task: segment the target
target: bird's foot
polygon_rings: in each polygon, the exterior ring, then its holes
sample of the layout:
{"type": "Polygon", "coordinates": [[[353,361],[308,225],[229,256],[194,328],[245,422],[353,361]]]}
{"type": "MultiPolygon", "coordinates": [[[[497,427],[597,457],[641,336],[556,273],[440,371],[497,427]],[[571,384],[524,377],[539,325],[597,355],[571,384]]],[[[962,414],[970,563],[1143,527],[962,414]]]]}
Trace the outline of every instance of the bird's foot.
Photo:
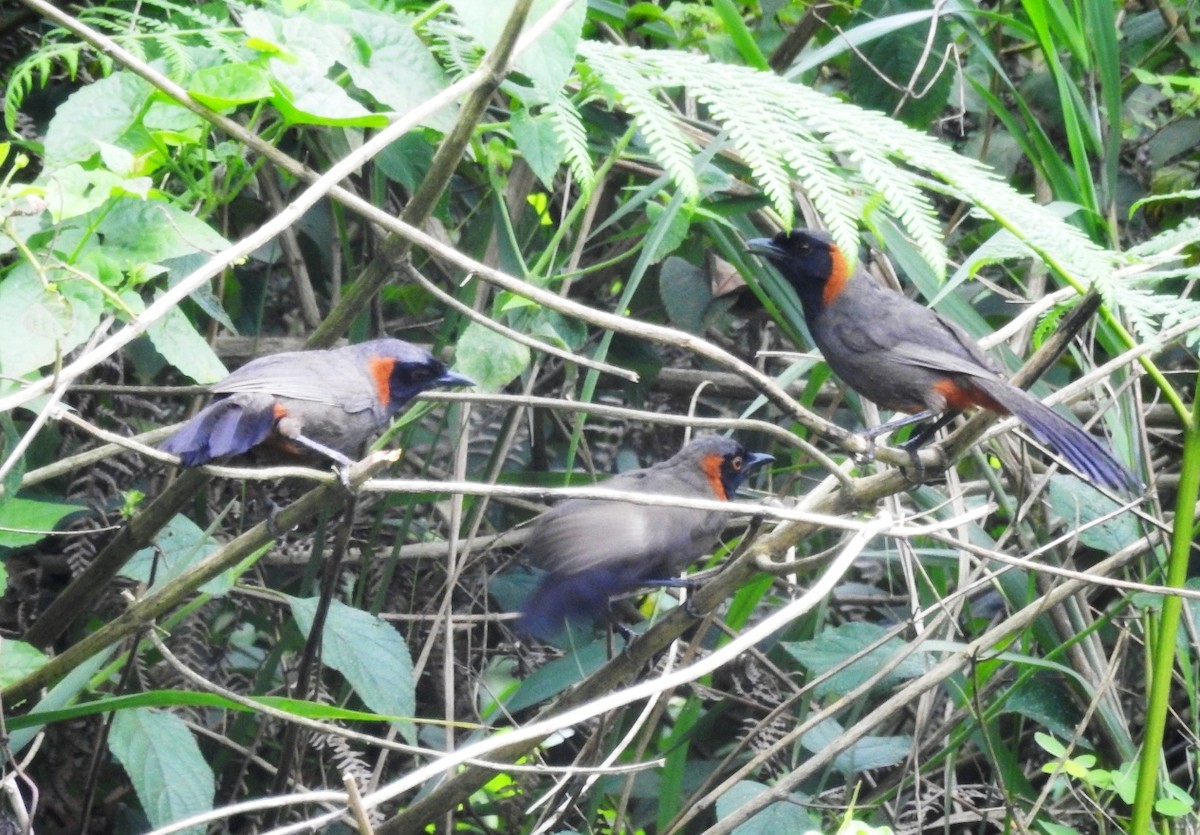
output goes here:
{"type": "Polygon", "coordinates": [[[912,467],[911,472],[905,469],[905,474],[914,484],[919,485],[924,483],[926,474],[924,464],[920,456],[920,449],[921,443],[913,443],[918,440],[922,441],[925,439],[915,438],[899,445],[899,448],[908,454],[912,467]]]}
{"type": "Polygon", "coordinates": [[[863,450],[859,452],[852,453],[852,457],[854,462],[857,467],[862,468],[871,464],[875,460],[876,442],[876,433],[869,431],[856,432],[854,436],[864,442],[865,446],[863,450]]]}

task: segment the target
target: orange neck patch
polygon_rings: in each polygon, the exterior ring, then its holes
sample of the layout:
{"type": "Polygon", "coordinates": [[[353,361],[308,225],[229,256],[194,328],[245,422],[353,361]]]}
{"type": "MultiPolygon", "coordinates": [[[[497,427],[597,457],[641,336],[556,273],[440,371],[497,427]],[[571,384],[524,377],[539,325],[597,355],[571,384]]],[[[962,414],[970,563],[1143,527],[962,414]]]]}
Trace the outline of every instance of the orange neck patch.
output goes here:
{"type": "Polygon", "coordinates": [[[842,292],[849,277],[849,268],[844,255],[836,245],[830,243],[829,248],[830,261],[831,261],[829,274],[825,282],[822,293],[822,301],[824,306],[830,306],[842,292]]]}
{"type": "Polygon", "coordinates": [[[717,499],[723,501],[728,501],[721,472],[723,463],[723,456],[711,454],[703,458],[700,465],[710,484],[717,499]]]}
{"type": "Polygon", "coordinates": [[[393,358],[373,357],[368,360],[369,372],[375,384],[376,396],[379,404],[385,406],[391,401],[390,378],[396,363],[393,358]]]}

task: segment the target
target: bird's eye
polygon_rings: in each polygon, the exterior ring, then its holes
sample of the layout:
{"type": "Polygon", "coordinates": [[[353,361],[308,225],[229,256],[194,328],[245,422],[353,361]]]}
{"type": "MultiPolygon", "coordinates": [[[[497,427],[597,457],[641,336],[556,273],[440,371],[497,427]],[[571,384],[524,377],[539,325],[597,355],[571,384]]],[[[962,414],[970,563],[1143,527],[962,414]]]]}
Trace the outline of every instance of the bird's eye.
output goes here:
{"type": "Polygon", "coordinates": [[[411,370],[410,375],[412,382],[420,384],[432,379],[433,375],[432,371],[425,367],[419,367],[411,370]]]}
{"type": "Polygon", "coordinates": [[[805,256],[809,254],[814,250],[811,244],[807,242],[803,242],[798,245],[797,250],[799,255],[805,256]]]}
{"type": "Polygon", "coordinates": [[[744,463],[742,456],[735,456],[730,463],[732,468],[735,472],[739,472],[742,468],[744,463]]]}

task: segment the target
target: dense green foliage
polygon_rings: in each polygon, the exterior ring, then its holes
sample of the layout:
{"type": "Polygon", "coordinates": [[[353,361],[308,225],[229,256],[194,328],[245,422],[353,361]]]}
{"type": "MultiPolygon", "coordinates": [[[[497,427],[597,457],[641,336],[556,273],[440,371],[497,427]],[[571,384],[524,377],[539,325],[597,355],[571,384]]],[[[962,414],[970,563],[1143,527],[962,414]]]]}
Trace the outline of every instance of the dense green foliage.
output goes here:
{"type": "Polygon", "coordinates": [[[5,142],[0,143],[0,627],[7,764],[42,830],[146,832],[206,812],[211,826],[275,832],[298,820],[359,831],[578,832],[1028,831],[1050,833],[1142,831],[1191,817],[1200,793],[1188,751],[1200,728],[1191,556],[1200,474],[1198,219],[1200,153],[1195,6],[1058,0],[979,2],[697,3],[328,0],[285,3],[111,2],[62,12],[32,1],[4,32],[5,142]],[[812,354],[797,299],[742,243],[793,225],[821,225],[876,272],[963,326],[1015,372],[1092,287],[1105,304],[1033,389],[1074,410],[1148,485],[1144,496],[1108,496],[1061,469],[1037,446],[974,421],[944,443],[947,471],[916,487],[894,467],[906,457],[887,447],[865,464],[844,432],[880,419],[812,354]],[[510,619],[536,580],[520,556],[523,532],[555,492],[671,456],[688,426],[733,434],[777,459],[743,492],[754,521],[733,517],[691,613],[666,591],[636,597],[638,640],[581,630],[558,648],[517,640],[510,619]],[[329,473],[180,472],[155,448],[205,385],[255,355],[385,334],[427,345],[481,384],[475,392],[425,395],[383,439],[403,456],[354,468],[351,498],[329,473]]]}

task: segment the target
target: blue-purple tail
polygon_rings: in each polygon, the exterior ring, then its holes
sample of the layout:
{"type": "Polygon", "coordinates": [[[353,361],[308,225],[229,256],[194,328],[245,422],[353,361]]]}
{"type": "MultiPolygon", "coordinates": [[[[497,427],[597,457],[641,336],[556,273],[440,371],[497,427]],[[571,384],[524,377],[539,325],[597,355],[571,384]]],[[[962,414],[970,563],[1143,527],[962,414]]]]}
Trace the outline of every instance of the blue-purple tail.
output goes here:
{"type": "Polygon", "coordinates": [[[552,642],[565,630],[568,621],[581,624],[607,622],[610,614],[609,603],[611,597],[628,590],[630,586],[626,578],[617,576],[619,572],[598,569],[565,576],[547,573],[524,605],[521,616],[515,624],[519,635],[552,642]]]}
{"type": "Polygon", "coordinates": [[[221,457],[245,453],[266,439],[274,427],[275,419],[273,409],[248,409],[232,399],[221,399],[211,403],[189,421],[161,446],[162,450],[178,455],[184,467],[195,467],[221,457]]]}
{"type": "Polygon", "coordinates": [[[1085,431],[1028,393],[1005,382],[998,381],[988,385],[977,382],[984,391],[1021,420],[1029,429],[1033,436],[1059,453],[1076,470],[1094,483],[1116,490],[1140,491],[1142,487],[1139,481],[1107,448],[1085,431]]]}

